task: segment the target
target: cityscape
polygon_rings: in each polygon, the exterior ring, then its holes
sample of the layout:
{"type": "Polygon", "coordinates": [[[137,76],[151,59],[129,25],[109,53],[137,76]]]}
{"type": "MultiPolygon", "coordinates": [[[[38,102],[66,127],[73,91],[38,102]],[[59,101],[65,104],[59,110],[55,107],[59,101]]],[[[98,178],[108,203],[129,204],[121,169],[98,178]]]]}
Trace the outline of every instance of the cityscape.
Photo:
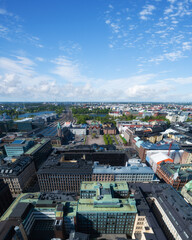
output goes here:
{"type": "Polygon", "coordinates": [[[192,0],[136,0],[132,1],[122,0],[76,0],[64,1],[0,0],[0,240],[160,240],[192,240],[192,74],[191,70],[192,60],[192,0]]]}
{"type": "Polygon", "coordinates": [[[57,102],[29,103],[0,103],[0,158],[1,162],[0,167],[0,215],[0,239],[27,239],[31,240],[78,239],[153,239],[157,240],[168,239],[191,239],[192,231],[192,104],[164,103],[62,103],[57,102]]]}

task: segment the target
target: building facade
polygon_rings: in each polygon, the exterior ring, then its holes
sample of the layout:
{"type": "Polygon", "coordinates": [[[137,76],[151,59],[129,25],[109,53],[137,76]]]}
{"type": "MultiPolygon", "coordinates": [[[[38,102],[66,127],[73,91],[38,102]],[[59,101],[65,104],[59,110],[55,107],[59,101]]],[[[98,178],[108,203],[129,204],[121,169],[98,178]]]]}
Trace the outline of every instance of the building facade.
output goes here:
{"type": "Polygon", "coordinates": [[[192,207],[184,201],[184,200],[170,185],[164,184],[157,184],[152,186],[151,194],[147,199],[150,206],[159,224],[166,235],[167,239],[174,240],[190,240],[192,235],[192,207]]]}
{"type": "Polygon", "coordinates": [[[112,182],[108,183],[88,182],[83,182],[81,186],[81,197],[78,204],[77,219],[78,225],[78,229],[85,233],[113,234],[126,234],[131,237],[133,234],[134,227],[137,210],[135,200],[132,198],[128,198],[128,194],[129,190],[126,182],[112,182]]]}
{"type": "Polygon", "coordinates": [[[181,190],[184,185],[191,180],[192,180],[192,164],[177,164],[167,163],[162,162],[161,164],[157,166],[157,174],[159,178],[164,180],[166,183],[171,185],[177,190],[181,190]]]}
{"type": "Polygon", "coordinates": [[[113,167],[109,165],[99,165],[98,162],[95,162],[93,168],[92,181],[117,181],[136,182],[153,182],[154,178],[154,173],[152,169],[144,164],[140,163],[134,164],[136,163],[129,164],[126,166],[115,166],[113,167]]]}
{"type": "Polygon", "coordinates": [[[4,146],[5,150],[8,157],[19,156],[26,152],[26,151],[34,145],[34,141],[22,139],[18,139],[14,140],[12,143],[5,145],[4,146]]]}
{"type": "Polygon", "coordinates": [[[63,157],[59,155],[59,158],[51,157],[46,161],[38,171],[37,174],[40,190],[41,192],[45,192],[59,190],[67,192],[79,192],[80,190],[80,185],[82,181],[89,181],[91,180],[92,172],[92,162],[80,161],[73,160],[71,161],[65,161],[63,157]]]}
{"type": "Polygon", "coordinates": [[[23,191],[28,185],[31,181],[32,179],[35,175],[35,168],[33,160],[29,157],[25,156],[23,156],[19,158],[14,162],[12,163],[7,163],[0,166],[0,178],[3,179],[4,183],[8,184],[10,191],[13,197],[15,197],[21,193],[23,192],[23,191]]]}
{"type": "Polygon", "coordinates": [[[40,169],[39,168],[44,161],[45,161],[52,150],[51,140],[46,138],[44,139],[43,139],[39,142],[36,144],[26,152],[25,153],[26,156],[30,156],[33,159],[36,169],[40,169]]]}

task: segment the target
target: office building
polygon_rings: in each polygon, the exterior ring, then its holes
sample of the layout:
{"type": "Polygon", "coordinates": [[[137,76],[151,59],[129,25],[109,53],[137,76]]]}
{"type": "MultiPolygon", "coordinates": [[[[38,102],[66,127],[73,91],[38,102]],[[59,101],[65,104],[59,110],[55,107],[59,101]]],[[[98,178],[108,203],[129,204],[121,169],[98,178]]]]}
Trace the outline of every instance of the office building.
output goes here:
{"type": "Polygon", "coordinates": [[[17,139],[12,142],[12,143],[4,145],[5,150],[8,157],[19,156],[26,152],[26,151],[34,145],[34,141],[22,139],[17,139]]]}
{"type": "Polygon", "coordinates": [[[50,156],[47,160],[40,168],[37,173],[37,174],[40,190],[42,192],[52,191],[59,190],[67,192],[79,192],[80,188],[80,185],[82,181],[90,181],[92,176],[92,162],[89,162],[81,160],[77,160],[65,161],[63,156],[61,155],[60,155],[56,157],[54,156],[50,156]]]}
{"type": "Polygon", "coordinates": [[[16,161],[12,162],[11,163],[7,162],[0,166],[0,178],[3,179],[4,183],[7,183],[9,187],[11,193],[13,197],[15,197],[19,194],[23,192],[23,191],[28,185],[32,179],[35,175],[35,168],[33,160],[29,157],[25,156],[20,156],[16,161]]]}
{"type": "Polygon", "coordinates": [[[32,118],[23,118],[25,119],[15,121],[14,123],[15,123],[17,129],[22,132],[23,131],[32,131],[33,128],[32,123],[32,118]]]}
{"type": "Polygon", "coordinates": [[[146,166],[146,164],[140,163],[130,163],[126,165],[128,166],[117,166],[103,165],[99,165],[96,161],[93,166],[92,182],[93,181],[117,181],[136,182],[153,182],[154,180],[154,172],[151,168],[146,166]]]}
{"type": "Polygon", "coordinates": [[[77,213],[77,221],[78,223],[77,227],[79,231],[86,233],[113,234],[126,234],[131,237],[133,234],[134,225],[137,212],[137,210],[134,198],[128,198],[129,189],[126,182],[83,182],[81,186],[81,198],[79,199],[77,213]]]}
{"type": "Polygon", "coordinates": [[[62,148],[57,149],[55,154],[58,155],[64,154],[63,155],[65,159],[65,160],[82,159],[82,158],[85,160],[95,162],[95,161],[100,163],[101,164],[108,164],[112,166],[125,166],[126,163],[128,159],[128,157],[127,153],[121,151],[115,150],[117,151],[112,151],[105,148],[105,151],[102,151],[104,150],[104,146],[103,145],[101,149],[98,145],[94,147],[92,144],[92,146],[88,145],[78,145],[80,146],[76,146],[73,148],[66,149],[62,148]]]}
{"type": "Polygon", "coordinates": [[[192,164],[180,164],[166,163],[162,162],[161,164],[157,166],[157,174],[159,178],[164,180],[166,183],[171,185],[177,190],[181,190],[181,189],[185,184],[191,180],[192,180],[192,164]]]}
{"type": "Polygon", "coordinates": [[[32,147],[28,150],[25,153],[26,156],[30,156],[33,159],[36,169],[40,169],[39,168],[42,164],[47,158],[52,150],[51,140],[46,138],[44,138],[42,139],[32,147]]]}

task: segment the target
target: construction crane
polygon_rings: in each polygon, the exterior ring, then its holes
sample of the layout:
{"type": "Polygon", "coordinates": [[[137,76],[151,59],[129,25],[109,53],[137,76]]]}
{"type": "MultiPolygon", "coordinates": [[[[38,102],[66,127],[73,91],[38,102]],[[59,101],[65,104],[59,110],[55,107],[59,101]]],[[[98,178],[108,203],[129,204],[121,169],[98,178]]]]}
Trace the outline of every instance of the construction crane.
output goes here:
{"type": "Polygon", "coordinates": [[[169,146],[168,155],[169,157],[170,155],[170,151],[174,141],[172,141],[169,146]]]}

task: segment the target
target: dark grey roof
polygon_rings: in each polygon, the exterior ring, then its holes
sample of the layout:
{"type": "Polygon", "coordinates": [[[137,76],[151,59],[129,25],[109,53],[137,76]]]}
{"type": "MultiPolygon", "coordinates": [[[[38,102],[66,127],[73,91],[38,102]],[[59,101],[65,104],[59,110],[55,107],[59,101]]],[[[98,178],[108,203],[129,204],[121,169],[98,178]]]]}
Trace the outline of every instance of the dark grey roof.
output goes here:
{"type": "Polygon", "coordinates": [[[46,173],[61,174],[92,174],[92,161],[77,160],[72,161],[60,162],[60,160],[62,156],[60,155],[58,156],[50,156],[47,160],[38,171],[38,174],[46,173]]]}
{"type": "Polygon", "coordinates": [[[20,219],[24,220],[27,215],[29,212],[33,207],[34,206],[30,203],[19,202],[15,207],[9,217],[9,219],[20,219]]]}
{"type": "Polygon", "coordinates": [[[137,186],[139,186],[143,192],[149,196],[155,197],[163,209],[174,226],[177,230],[183,240],[189,240],[192,235],[192,206],[186,203],[186,202],[180,194],[176,192],[176,190],[170,185],[164,183],[154,184],[147,184],[143,183],[141,184],[137,184],[137,186]],[[186,237],[189,236],[189,238],[186,237]]]}
{"type": "Polygon", "coordinates": [[[15,162],[11,163],[6,163],[0,166],[0,176],[1,178],[5,177],[9,176],[7,177],[18,176],[32,161],[33,160],[29,157],[25,156],[20,156],[15,162]]]}

